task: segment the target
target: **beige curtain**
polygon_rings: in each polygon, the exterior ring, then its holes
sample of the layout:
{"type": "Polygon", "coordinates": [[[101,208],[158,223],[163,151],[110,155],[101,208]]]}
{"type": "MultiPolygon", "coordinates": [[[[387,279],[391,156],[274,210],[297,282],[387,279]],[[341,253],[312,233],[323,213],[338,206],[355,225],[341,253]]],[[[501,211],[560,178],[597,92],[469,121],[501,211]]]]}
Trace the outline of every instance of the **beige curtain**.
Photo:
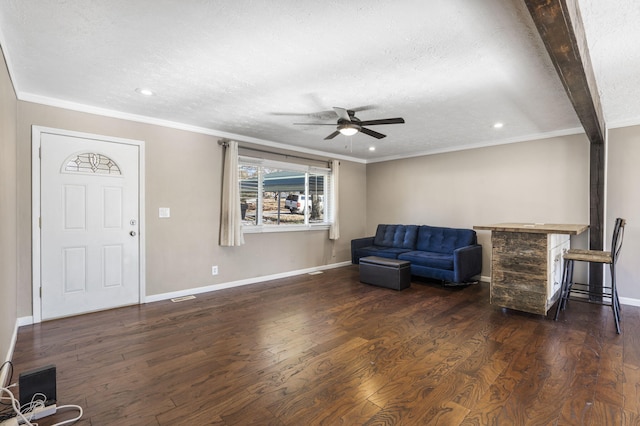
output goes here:
{"type": "Polygon", "coordinates": [[[238,170],[238,144],[234,141],[230,141],[225,144],[223,179],[221,215],[220,246],[241,246],[244,242],[242,231],[240,200],[239,175],[238,170]]]}
{"type": "Polygon", "coordinates": [[[329,234],[329,240],[335,240],[339,239],[340,235],[339,226],[339,164],[340,164],[338,160],[332,160],[331,164],[332,174],[332,182],[333,208],[332,223],[330,227],[329,234]]]}

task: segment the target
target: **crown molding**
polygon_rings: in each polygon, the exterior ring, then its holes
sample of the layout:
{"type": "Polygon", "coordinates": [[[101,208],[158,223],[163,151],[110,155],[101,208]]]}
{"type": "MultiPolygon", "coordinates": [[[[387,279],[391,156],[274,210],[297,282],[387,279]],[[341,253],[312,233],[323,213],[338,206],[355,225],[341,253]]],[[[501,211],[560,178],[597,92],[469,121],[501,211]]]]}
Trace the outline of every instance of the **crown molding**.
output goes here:
{"type": "Polygon", "coordinates": [[[607,123],[607,128],[610,129],[614,129],[619,128],[636,126],[640,125],[640,117],[635,117],[637,118],[614,121],[610,122],[612,123],[607,123]]]}
{"type": "Polygon", "coordinates": [[[571,128],[556,131],[532,134],[498,140],[486,141],[448,148],[446,147],[423,151],[401,156],[390,156],[369,160],[368,163],[373,163],[405,159],[410,158],[468,150],[515,143],[573,135],[584,134],[583,128],[571,128]]]}
{"type": "Polygon", "coordinates": [[[390,156],[372,159],[365,159],[337,154],[295,146],[273,141],[245,136],[192,125],[114,110],[46,97],[25,92],[17,93],[18,100],[86,113],[175,129],[181,130],[249,143],[279,149],[365,164],[406,159],[411,158],[474,149],[520,142],[585,133],[582,128],[573,128],[490,141],[486,141],[447,148],[439,148],[403,155],[390,156]]]}
{"type": "Polygon", "coordinates": [[[19,92],[17,95],[18,100],[23,101],[80,112],[136,122],[192,132],[227,139],[280,149],[324,157],[360,163],[367,163],[364,159],[300,147],[289,145],[282,143],[263,139],[245,136],[187,124],[114,110],[42,96],[26,92],[19,92]]]}

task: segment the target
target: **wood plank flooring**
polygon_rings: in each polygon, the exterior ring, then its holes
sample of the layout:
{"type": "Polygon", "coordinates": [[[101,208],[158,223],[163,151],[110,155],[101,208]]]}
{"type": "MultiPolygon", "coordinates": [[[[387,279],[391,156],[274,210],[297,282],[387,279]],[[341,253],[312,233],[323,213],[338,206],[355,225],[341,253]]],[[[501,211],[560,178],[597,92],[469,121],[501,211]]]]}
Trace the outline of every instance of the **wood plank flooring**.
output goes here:
{"type": "MultiPolygon", "coordinates": [[[[541,316],[503,309],[490,305],[487,283],[461,288],[445,288],[436,283],[413,281],[411,288],[399,292],[359,283],[357,266],[350,266],[303,276],[198,295],[196,299],[177,303],[159,302],[52,321],[20,328],[14,355],[15,373],[52,363],[57,366],[59,404],[80,404],[86,412],[79,425],[586,425],[640,425],[640,307],[623,306],[623,335],[616,335],[610,308],[573,302],[558,322],[541,316]]],[[[54,417],[39,420],[40,426],[52,425],[54,417]]],[[[56,414],[56,421],[73,415],[56,414]]]]}

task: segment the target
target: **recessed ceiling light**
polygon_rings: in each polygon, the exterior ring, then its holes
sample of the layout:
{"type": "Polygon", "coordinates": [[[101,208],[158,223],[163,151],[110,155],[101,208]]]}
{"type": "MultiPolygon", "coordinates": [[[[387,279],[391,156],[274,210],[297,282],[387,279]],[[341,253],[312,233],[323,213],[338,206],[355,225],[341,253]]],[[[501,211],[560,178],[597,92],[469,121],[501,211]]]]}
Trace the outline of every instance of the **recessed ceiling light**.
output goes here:
{"type": "Polygon", "coordinates": [[[369,151],[375,151],[376,148],[374,146],[370,146],[372,147],[369,147],[369,151]]]}
{"type": "Polygon", "coordinates": [[[496,129],[502,128],[504,125],[504,124],[500,122],[497,122],[492,126],[496,129]]]}
{"type": "Polygon", "coordinates": [[[153,96],[154,94],[154,92],[148,89],[144,88],[136,88],[136,90],[135,91],[143,95],[148,96],[153,96]]]}

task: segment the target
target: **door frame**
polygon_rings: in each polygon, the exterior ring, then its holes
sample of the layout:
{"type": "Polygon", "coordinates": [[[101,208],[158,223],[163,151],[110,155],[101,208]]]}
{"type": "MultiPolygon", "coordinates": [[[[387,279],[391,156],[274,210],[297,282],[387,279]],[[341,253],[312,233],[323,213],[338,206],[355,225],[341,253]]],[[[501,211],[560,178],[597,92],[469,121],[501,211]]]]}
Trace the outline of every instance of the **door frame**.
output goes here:
{"type": "Polygon", "coordinates": [[[42,275],[41,266],[41,242],[40,227],[41,205],[41,166],[40,151],[42,134],[50,134],[96,140],[111,143],[126,144],[138,147],[139,156],[138,160],[139,174],[138,184],[139,234],[139,304],[146,303],[146,279],[145,208],[145,146],[144,141],[128,139],[54,128],[32,125],[32,169],[31,173],[32,183],[32,313],[33,323],[40,323],[42,319],[41,298],[40,292],[42,275]]]}

